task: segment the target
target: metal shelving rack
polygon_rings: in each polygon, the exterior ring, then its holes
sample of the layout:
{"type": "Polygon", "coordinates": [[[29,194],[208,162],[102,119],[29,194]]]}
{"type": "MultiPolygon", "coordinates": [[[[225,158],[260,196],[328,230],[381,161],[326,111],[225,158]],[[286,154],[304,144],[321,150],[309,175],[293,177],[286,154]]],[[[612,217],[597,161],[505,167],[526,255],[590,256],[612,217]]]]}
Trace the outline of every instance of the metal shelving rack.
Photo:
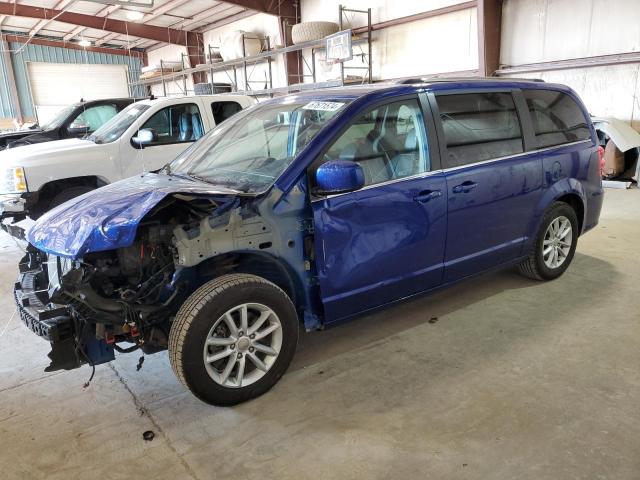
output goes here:
{"type": "Polygon", "coordinates": [[[357,56],[361,56],[362,63],[366,63],[366,66],[354,66],[344,65],[348,62],[340,62],[341,78],[344,85],[345,82],[345,70],[366,70],[366,82],[364,77],[362,83],[372,83],[372,15],[371,8],[363,10],[350,9],[340,4],[339,9],[339,27],[342,32],[344,26],[346,13],[363,14],[367,15],[367,30],[366,34],[367,50],[366,55],[361,49],[361,53],[357,56]]]}
{"type": "MultiPolygon", "coordinates": [[[[367,66],[353,67],[341,63],[339,79],[317,82],[316,53],[326,48],[325,39],[307,42],[280,48],[272,49],[269,38],[259,38],[263,42],[263,51],[255,55],[247,56],[237,59],[219,62],[213,62],[211,53],[216,47],[208,46],[209,56],[208,63],[185,69],[187,55],[183,53],[181,59],[184,68],[177,72],[169,73],[146,79],[130,82],[130,88],[137,86],[149,86],[159,84],[163,85],[163,95],[167,95],[167,84],[171,82],[182,83],[182,93],[187,94],[187,79],[190,74],[201,72],[208,72],[212,84],[215,72],[224,72],[228,77],[234,92],[257,96],[270,96],[305,90],[341,86],[345,84],[345,70],[354,69],[366,69],[367,73],[363,78],[362,83],[371,83],[371,62],[372,46],[371,9],[365,10],[353,10],[340,5],[340,28],[345,26],[345,13],[367,14],[367,28],[364,36],[356,36],[352,38],[352,45],[367,44],[367,53],[358,54],[364,60],[366,56],[367,66]],[[301,55],[303,61],[311,73],[300,75],[304,77],[312,77],[312,83],[301,83],[284,87],[273,87],[273,73],[272,64],[277,56],[300,51],[311,50],[311,64],[301,55]],[[256,80],[252,78],[248,68],[263,63],[268,63],[266,79],[256,80]],[[268,88],[260,89],[253,89],[251,85],[259,82],[268,84],[268,88]],[[239,85],[238,76],[238,69],[242,70],[244,86],[239,85]]],[[[246,52],[246,39],[254,39],[258,38],[243,34],[243,53],[246,52]]],[[[163,63],[161,59],[160,66],[163,72],[163,63]]]]}

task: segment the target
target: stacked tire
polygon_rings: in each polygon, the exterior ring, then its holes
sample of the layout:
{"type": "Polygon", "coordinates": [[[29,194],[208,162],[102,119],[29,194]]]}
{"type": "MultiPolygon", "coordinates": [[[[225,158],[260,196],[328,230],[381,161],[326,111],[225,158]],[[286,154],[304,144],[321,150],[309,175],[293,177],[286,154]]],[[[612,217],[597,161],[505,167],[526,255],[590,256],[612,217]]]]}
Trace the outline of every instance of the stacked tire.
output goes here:
{"type": "Polygon", "coordinates": [[[297,45],[303,43],[320,40],[339,31],[339,25],[333,22],[321,21],[316,21],[312,22],[304,22],[297,24],[292,27],[292,42],[297,45]]]}

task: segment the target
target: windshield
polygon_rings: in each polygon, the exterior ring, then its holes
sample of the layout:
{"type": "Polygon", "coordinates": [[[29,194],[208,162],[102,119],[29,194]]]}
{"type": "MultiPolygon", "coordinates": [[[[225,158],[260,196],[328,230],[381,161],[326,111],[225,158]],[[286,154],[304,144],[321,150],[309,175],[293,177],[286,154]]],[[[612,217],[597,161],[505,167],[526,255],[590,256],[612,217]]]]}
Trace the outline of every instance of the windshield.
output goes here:
{"type": "Polygon", "coordinates": [[[93,133],[88,139],[98,144],[106,143],[110,143],[118,139],[144,112],[151,107],[147,104],[135,103],[130,105],[113,117],[93,133]]]}
{"type": "Polygon", "coordinates": [[[74,104],[64,108],[57,113],[54,117],[44,124],[41,128],[44,130],[52,130],[60,127],[76,108],[78,104],[74,104]]]}
{"type": "Polygon", "coordinates": [[[291,163],[296,156],[343,107],[348,101],[342,100],[338,102],[328,101],[305,101],[274,104],[270,103],[258,105],[248,109],[227,120],[187,151],[174,160],[168,167],[168,171],[177,174],[183,174],[202,180],[246,193],[258,193],[266,190],[291,163]]]}

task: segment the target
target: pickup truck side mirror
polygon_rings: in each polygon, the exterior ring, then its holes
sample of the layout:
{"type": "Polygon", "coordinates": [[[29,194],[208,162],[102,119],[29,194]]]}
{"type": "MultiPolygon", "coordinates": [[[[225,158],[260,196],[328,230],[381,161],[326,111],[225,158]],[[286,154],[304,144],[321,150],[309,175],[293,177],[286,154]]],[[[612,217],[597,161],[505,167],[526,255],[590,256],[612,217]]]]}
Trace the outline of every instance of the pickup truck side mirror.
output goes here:
{"type": "Polygon", "coordinates": [[[361,166],[355,162],[348,160],[332,160],[326,162],[318,167],[315,174],[316,183],[317,187],[316,192],[322,195],[344,193],[354,191],[363,187],[365,183],[365,177],[361,166]]]}
{"type": "Polygon", "coordinates": [[[132,137],[131,141],[134,147],[139,148],[144,148],[157,141],[158,139],[157,133],[152,129],[142,129],[138,131],[136,136],[132,137]]]}
{"type": "Polygon", "coordinates": [[[73,122],[66,130],[68,136],[73,137],[81,137],[89,133],[89,125],[79,122],[73,122]]]}

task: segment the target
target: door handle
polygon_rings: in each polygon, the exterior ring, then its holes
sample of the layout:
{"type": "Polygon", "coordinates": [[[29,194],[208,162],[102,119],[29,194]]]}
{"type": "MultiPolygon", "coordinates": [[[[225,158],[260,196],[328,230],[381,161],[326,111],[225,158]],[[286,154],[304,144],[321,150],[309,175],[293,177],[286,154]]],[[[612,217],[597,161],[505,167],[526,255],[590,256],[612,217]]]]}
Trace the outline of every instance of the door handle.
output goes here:
{"type": "Polygon", "coordinates": [[[476,182],[470,181],[466,181],[461,184],[453,187],[452,191],[454,192],[452,193],[467,193],[476,188],[478,184],[476,182]]]}
{"type": "Polygon", "coordinates": [[[425,203],[433,199],[440,197],[442,194],[440,190],[424,190],[426,191],[421,191],[419,194],[414,197],[414,200],[421,203],[425,203]]]}

